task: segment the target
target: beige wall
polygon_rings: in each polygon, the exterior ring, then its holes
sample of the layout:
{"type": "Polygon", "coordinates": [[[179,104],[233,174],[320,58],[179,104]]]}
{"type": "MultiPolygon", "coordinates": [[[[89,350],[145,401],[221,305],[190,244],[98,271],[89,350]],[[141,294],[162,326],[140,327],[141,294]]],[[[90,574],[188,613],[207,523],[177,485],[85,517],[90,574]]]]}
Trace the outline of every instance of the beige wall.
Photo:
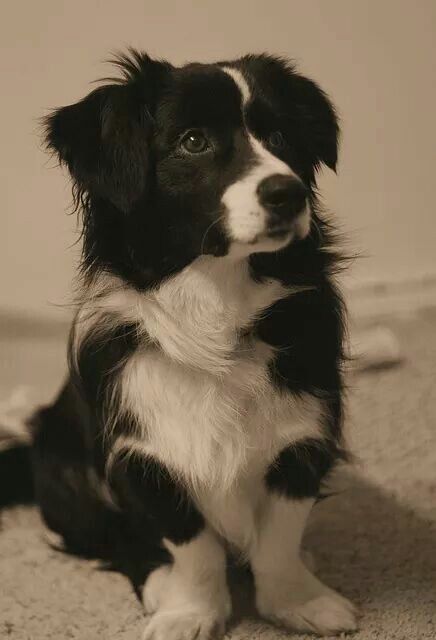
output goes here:
{"type": "Polygon", "coordinates": [[[1,67],[1,175],[0,305],[59,315],[64,312],[54,305],[67,301],[77,249],[69,248],[74,240],[75,219],[64,215],[70,202],[69,189],[59,169],[40,151],[37,119],[50,108],[76,100],[91,88],[88,82],[108,72],[100,63],[110,51],[130,44],[179,64],[190,59],[209,60],[265,50],[293,57],[299,61],[301,69],[316,78],[333,97],[341,112],[344,132],[339,178],[326,174],[322,180],[327,205],[338,213],[354,247],[368,255],[355,266],[353,280],[408,277],[433,270],[435,236],[434,189],[436,89],[434,81],[436,4],[433,0],[374,0],[357,2],[353,0],[188,1],[90,0],[40,0],[36,2],[4,3],[0,19],[1,67]]]}

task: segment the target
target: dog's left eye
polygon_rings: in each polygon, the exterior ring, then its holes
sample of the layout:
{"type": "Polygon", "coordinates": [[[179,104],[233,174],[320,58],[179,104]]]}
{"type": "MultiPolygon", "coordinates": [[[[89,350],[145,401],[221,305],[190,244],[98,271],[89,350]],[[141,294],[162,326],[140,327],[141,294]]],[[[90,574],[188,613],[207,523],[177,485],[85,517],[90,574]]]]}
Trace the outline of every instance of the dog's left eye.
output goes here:
{"type": "Polygon", "coordinates": [[[280,149],[284,147],[285,143],[284,137],[281,131],[278,130],[273,132],[268,136],[268,145],[273,148],[278,149],[280,149]]]}
{"type": "Polygon", "coordinates": [[[209,142],[205,135],[201,131],[197,130],[189,130],[182,138],[180,144],[183,149],[190,154],[196,154],[203,153],[209,149],[209,142]]]}

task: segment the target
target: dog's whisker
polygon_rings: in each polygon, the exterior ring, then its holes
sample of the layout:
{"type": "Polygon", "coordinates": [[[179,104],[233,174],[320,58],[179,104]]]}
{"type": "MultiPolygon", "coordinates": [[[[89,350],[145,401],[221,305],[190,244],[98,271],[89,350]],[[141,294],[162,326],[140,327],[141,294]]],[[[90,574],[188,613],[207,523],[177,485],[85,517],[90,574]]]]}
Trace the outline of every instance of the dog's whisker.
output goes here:
{"type": "Polygon", "coordinates": [[[119,75],[76,103],[54,111],[45,121],[46,144],[71,173],[75,208],[80,214],[83,247],[75,317],[69,347],[69,376],[56,400],[31,419],[35,447],[11,453],[0,493],[10,505],[24,486],[23,500],[36,493],[46,520],[64,539],[69,551],[114,562],[144,587],[144,603],[150,618],[143,638],[205,638],[223,632],[232,608],[226,577],[228,549],[250,562],[255,580],[257,606],[263,617],[292,629],[330,635],[355,629],[355,618],[349,603],[314,577],[300,559],[300,544],[307,520],[324,482],[339,461],[348,459],[341,436],[344,312],[332,276],[337,260],[329,227],[317,211],[313,177],[321,162],[333,169],[336,163],[338,128],[334,108],[318,86],[296,73],[293,65],[271,55],[247,56],[234,62],[179,67],[132,49],[114,59],[119,75]],[[314,213],[310,238],[308,206],[314,213]],[[257,120],[253,131],[252,106],[257,120]]]}
{"type": "Polygon", "coordinates": [[[225,215],[226,214],[221,214],[217,219],[212,222],[206,230],[203,236],[201,244],[200,253],[202,256],[204,251],[204,247],[207,235],[213,227],[224,219],[225,215]]]}

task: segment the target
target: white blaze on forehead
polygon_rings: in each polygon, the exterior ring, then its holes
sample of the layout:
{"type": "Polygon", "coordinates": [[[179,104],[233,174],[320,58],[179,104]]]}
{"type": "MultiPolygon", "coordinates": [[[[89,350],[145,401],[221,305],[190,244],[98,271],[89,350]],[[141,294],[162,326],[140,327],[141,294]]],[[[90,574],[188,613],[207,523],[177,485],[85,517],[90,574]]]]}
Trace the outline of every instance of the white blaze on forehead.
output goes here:
{"type": "Polygon", "coordinates": [[[227,227],[231,237],[235,241],[247,243],[254,242],[259,235],[266,233],[267,213],[260,203],[258,197],[258,187],[263,180],[271,175],[278,174],[292,175],[290,168],[283,162],[268,152],[257,139],[249,134],[249,140],[255,156],[255,165],[248,173],[228,187],[223,196],[222,200],[227,210],[227,227]]]}
{"type": "MultiPolygon", "coordinates": [[[[268,213],[258,200],[258,187],[264,179],[275,174],[288,175],[295,175],[288,165],[269,151],[246,127],[246,132],[250,146],[252,166],[250,170],[227,188],[222,197],[222,201],[227,210],[226,223],[228,233],[232,241],[249,245],[257,243],[259,238],[267,231],[268,221],[268,213]]],[[[242,72],[232,67],[222,67],[223,71],[231,77],[240,91],[242,98],[242,110],[252,98],[250,88],[242,72]]],[[[307,211],[301,218],[301,227],[302,235],[307,235],[309,215],[307,211]]],[[[265,246],[264,250],[277,250],[278,240],[268,242],[268,247],[265,246]]],[[[256,245],[256,250],[260,249],[256,245]]]]}
{"type": "Polygon", "coordinates": [[[246,80],[242,73],[238,70],[234,68],[228,67],[222,67],[223,71],[229,75],[234,81],[238,87],[242,96],[243,106],[250,100],[251,94],[250,89],[246,80]]]}

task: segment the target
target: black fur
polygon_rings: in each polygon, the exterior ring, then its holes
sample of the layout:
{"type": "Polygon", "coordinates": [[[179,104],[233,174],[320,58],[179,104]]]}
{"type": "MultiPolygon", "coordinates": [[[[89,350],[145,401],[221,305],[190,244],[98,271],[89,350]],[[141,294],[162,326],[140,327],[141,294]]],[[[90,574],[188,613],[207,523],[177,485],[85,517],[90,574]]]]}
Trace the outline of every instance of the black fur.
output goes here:
{"type": "Polygon", "coordinates": [[[204,527],[204,519],[184,490],[164,466],[152,459],[140,455],[136,456],[122,449],[111,466],[110,477],[110,486],[124,512],[133,519],[135,526],[155,542],[157,548],[163,536],[176,544],[180,544],[193,538],[204,527]]]}
{"type": "Polygon", "coordinates": [[[278,458],[268,471],[266,478],[267,487],[273,492],[295,499],[319,497],[322,483],[333,468],[338,459],[343,458],[343,453],[334,440],[318,440],[314,438],[308,438],[282,451],[278,458]]]}
{"type": "MultiPolygon", "coordinates": [[[[268,488],[293,498],[317,497],[323,478],[344,454],[341,440],[344,309],[332,278],[339,264],[330,228],[317,211],[316,173],[322,163],[336,169],[339,127],[333,106],[316,84],[298,74],[290,64],[270,56],[247,56],[235,61],[213,65],[192,64],[179,68],[136,52],[116,60],[124,78],[101,87],[76,104],[59,109],[46,119],[47,144],[72,174],[76,204],[83,216],[83,241],[82,271],[85,283],[91,283],[96,274],[106,272],[119,276],[126,284],[143,291],[162,282],[202,254],[226,255],[230,242],[222,221],[224,190],[248,171],[253,160],[243,127],[240,92],[231,78],[220,69],[224,65],[242,70],[250,85],[253,97],[246,109],[246,124],[267,146],[270,133],[282,131],[283,143],[269,149],[292,168],[306,186],[314,215],[309,237],[273,254],[253,254],[249,260],[253,279],[275,278],[287,285],[303,287],[305,291],[277,302],[252,327],[253,333],[278,350],[269,371],[275,385],[294,394],[309,393],[323,399],[326,429],[324,444],[311,440],[283,451],[264,479],[268,488]],[[192,128],[206,129],[214,152],[187,157],[179,145],[182,134],[192,128]]],[[[36,494],[48,525],[63,535],[68,548],[84,554],[115,558],[115,563],[133,548],[142,578],[151,557],[159,556],[159,539],[164,535],[178,542],[190,539],[203,527],[202,517],[167,469],[153,461],[118,455],[109,467],[109,483],[118,506],[109,503],[96,487],[106,479],[107,464],[113,436],[131,433],[131,418],[120,411],[108,434],[106,427],[108,400],[114,390],[113,382],[131,353],[138,348],[137,327],[130,325],[101,331],[82,344],[76,364],[71,363],[71,377],[54,405],[42,411],[35,420],[34,466],[36,494]],[[97,482],[90,482],[90,468],[97,482]]]]}
{"type": "MultiPolygon", "coordinates": [[[[249,167],[250,159],[246,138],[238,133],[241,126],[241,96],[234,82],[216,65],[192,64],[178,69],[165,62],[151,60],[147,55],[133,52],[132,59],[121,58],[117,61],[124,73],[124,80],[100,88],[78,103],[58,110],[46,119],[47,145],[70,170],[75,183],[76,201],[83,213],[84,239],[82,268],[87,275],[99,269],[107,269],[139,288],[145,288],[180,270],[202,252],[220,256],[228,250],[228,240],[221,225],[215,223],[222,211],[221,196],[225,188],[249,167]],[[190,128],[206,128],[214,144],[215,153],[189,158],[182,156],[177,143],[182,133],[190,128]]],[[[315,83],[297,74],[290,65],[269,56],[247,56],[235,62],[221,63],[244,70],[252,80],[255,92],[245,118],[255,134],[265,140],[272,131],[282,130],[287,143],[275,153],[288,163],[312,191],[318,166],[323,162],[332,168],[336,167],[338,126],[332,105],[315,83]]]]}
{"type": "Polygon", "coordinates": [[[293,142],[285,148],[284,157],[306,183],[314,184],[316,172],[322,162],[334,171],[337,165],[339,128],[335,111],[326,94],[311,80],[298,74],[288,61],[267,55],[259,56],[248,55],[235,63],[236,67],[248,72],[248,77],[253,79],[252,86],[257,95],[247,113],[248,126],[259,136],[265,138],[275,123],[277,129],[282,131],[286,140],[293,142]]]}
{"type": "Polygon", "coordinates": [[[31,467],[31,454],[29,446],[24,444],[14,444],[14,445],[0,452],[0,507],[9,507],[18,504],[31,504],[34,500],[34,484],[33,475],[31,467]]]}

